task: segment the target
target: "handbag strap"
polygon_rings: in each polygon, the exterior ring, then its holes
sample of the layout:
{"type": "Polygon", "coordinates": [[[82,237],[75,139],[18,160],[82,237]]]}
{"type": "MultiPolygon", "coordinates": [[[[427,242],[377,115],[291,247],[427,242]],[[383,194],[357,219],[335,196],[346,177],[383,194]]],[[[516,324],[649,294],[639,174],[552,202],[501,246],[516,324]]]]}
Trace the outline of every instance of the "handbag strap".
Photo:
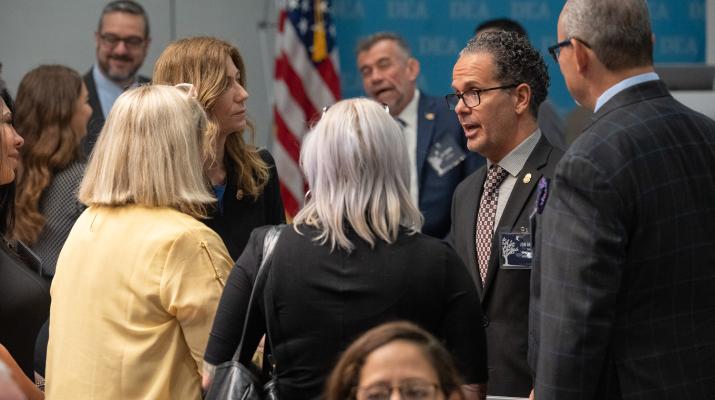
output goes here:
{"type": "MultiPolygon", "coordinates": [[[[257,296],[262,292],[261,284],[263,279],[267,274],[270,264],[269,260],[272,256],[275,245],[285,224],[272,226],[268,229],[264,238],[262,258],[251,293],[247,311],[244,320],[240,341],[232,359],[234,361],[239,361],[245,338],[252,308],[257,296]]],[[[268,335],[270,339],[270,331],[268,335]]]]}

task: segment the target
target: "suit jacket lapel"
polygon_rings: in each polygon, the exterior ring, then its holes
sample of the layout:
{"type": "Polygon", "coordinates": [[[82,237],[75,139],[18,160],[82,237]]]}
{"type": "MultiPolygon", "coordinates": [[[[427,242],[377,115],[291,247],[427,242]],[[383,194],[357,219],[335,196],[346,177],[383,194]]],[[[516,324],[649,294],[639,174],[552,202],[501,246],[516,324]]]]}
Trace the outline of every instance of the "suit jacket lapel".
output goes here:
{"type": "Polygon", "coordinates": [[[421,184],[426,160],[435,129],[434,107],[435,108],[433,99],[420,93],[418,104],[417,117],[417,132],[416,159],[416,163],[418,179],[418,184],[421,184]],[[433,118],[425,118],[429,113],[433,118]]]}
{"type": "Polygon", "coordinates": [[[530,196],[536,187],[543,174],[541,170],[547,163],[549,155],[552,149],[549,145],[543,133],[541,137],[518,176],[507,203],[496,229],[492,243],[484,293],[488,291],[490,286],[499,267],[500,255],[500,244],[499,233],[504,231],[515,232],[516,224],[523,212],[529,213],[532,206],[529,201],[530,196]],[[529,175],[528,179],[525,178],[529,175]]]}

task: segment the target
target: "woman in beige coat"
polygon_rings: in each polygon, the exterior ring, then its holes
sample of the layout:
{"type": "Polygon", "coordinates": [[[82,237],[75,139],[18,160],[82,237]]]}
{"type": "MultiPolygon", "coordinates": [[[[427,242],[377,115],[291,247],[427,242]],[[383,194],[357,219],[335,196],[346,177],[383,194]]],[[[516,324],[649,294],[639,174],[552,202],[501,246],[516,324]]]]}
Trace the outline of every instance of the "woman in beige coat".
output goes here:
{"type": "Polygon", "coordinates": [[[197,219],[205,216],[205,206],[215,201],[206,186],[202,171],[201,147],[206,118],[201,106],[185,90],[159,85],[141,87],[127,91],[118,98],[100,135],[79,190],[79,199],[89,207],[77,220],[60,254],[51,291],[50,334],[46,373],[48,399],[201,399],[200,372],[202,356],[218,301],[232,262],[219,236],[197,219]]]}

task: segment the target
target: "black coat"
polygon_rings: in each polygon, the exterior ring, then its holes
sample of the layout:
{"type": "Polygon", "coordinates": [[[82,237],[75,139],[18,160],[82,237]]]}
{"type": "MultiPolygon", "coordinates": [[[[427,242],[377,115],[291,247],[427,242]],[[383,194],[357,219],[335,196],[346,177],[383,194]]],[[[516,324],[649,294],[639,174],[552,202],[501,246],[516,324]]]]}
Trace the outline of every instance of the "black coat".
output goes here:
{"type": "Polygon", "coordinates": [[[217,232],[224,242],[233,260],[238,259],[244,248],[253,229],[259,226],[280,224],[285,222],[285,215],[280,194],[280,186],[274,159],[267,150],[260,150],[261,159],[270,166],[270,179],[257,199],[246,195],[240,199],[236,198],[238,191],[235,166],[228,156],[225,158],[226,172],[226,186],[223,198],[223,211],[216,207],[212,209],[208,219],[204,221],[207,225],[217,232]]]}
{"type": "Polygon", "coordinates": [[[31,267],[16,253],[14,249],[7,246],[4,239],[0,238],[0,344],[5,346],[27,376],[34,381],[33,370],[33,357],[36,337],[42,325],[49,316],[50,299],[49,286],[45,280],[40,277],[38,265],[31,267]]]}

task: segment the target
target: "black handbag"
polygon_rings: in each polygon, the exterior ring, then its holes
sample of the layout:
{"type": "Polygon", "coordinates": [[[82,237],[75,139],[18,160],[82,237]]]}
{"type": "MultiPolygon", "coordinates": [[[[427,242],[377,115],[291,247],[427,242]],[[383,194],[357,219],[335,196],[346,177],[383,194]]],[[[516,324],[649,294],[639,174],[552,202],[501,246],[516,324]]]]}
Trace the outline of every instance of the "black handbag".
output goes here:
{"type": "MultiPolygon", "coordinates": [[[[205,400],[278,400],[277,381],[274,373],[268,383],[263,383],[258,373],[243,365],[239,362],[252,307],[256,298],[262,291],[261,284],[268,274],[272,253],[284,225],[271,226],[266,233],[263,246],[263,256],[249,300],[248,309],[245,317],[240,341],[238,347],[231,360],[220,364],[216,367],[213,381],[206,394],[205,400]]],[[[271,343],[271,331],[268,317],[266,317],[266,323],[268,342],[271,343]]]]}

